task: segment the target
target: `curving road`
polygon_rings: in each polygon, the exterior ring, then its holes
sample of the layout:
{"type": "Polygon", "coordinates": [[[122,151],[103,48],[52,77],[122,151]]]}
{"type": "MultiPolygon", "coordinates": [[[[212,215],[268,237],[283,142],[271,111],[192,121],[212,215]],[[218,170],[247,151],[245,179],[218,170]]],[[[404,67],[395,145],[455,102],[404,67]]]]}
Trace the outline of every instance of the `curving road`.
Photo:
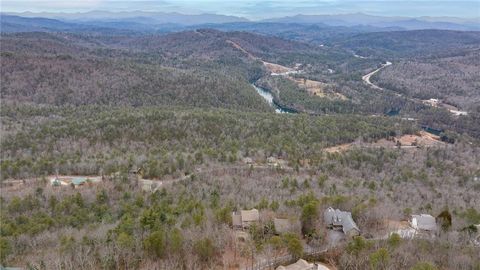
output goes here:
{"type": "MultiPolygon", "coordinates": [[[[385,64],[384,64],[379,68],[363,76],[362,75],[362,80],[371,87],[375,89],[380,90],[386,91],[387,90],[383,88],[377,85],[376,85],[370,81],[371,76],[372,76],[378,72],[382,69],[390,65],[392,65],[392,63],[388,61],[387,60],[385,64]]],[[[453,109],[446,107],[448,108],[445,107],[445,103],[443,107],[456,116],[467,115],[468,113],[469,112],[457,110],[457,108],[453,109]]],[[[428,103],[427,103],[423,100],[417,98],[413,98],[405,97],[409,100],[413,102],[429,105],[428,103]]],[[[404,97],[403,95],[399,93],[393,92],[396,96],[400,97],[404,97]]],[[[442,107],[442,103],[441,101],[439,105],[430,105],[431,106],[438,107],[442,107]]]]}
{"type": "Polygon", "coordinates": [[[384,64],[381,64],[383,65],[379,68],[363,76],[362,79],[363,81],[372,87],[379,90],[384,90],[384,89],[374,84],[370,81],[371,76],[372,76],[378,72],[382,69],[392,64],[392,63],[388,61],[384,64]]]}

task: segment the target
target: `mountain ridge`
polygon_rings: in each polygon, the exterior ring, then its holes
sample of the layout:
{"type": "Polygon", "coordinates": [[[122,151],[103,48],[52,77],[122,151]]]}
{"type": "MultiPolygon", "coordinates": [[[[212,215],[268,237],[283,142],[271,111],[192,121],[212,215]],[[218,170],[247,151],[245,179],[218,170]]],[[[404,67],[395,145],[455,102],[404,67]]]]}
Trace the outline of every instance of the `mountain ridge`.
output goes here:
{"type": "MultiPolygon", "coordinates": [[[[205,24],[246,23],[289,23],[312,24],[323,24],[331,26],[337,26],[358,27],[363,26],[380,27],[384,28],[389,27],[400,27],[405,30],[436,29],[470,31],[480,31],[480,18],[435,17],[408,17],[396,16],[394,17],[370,15],[362,13],[339,14],[325,15],[306,15],[302,14],[259,20],[252,20],[243,17],[226,15],[205,13],[199,14],[186,14],[175,12],[151,12],[141,11],[121,12],[99,11],[91,11],[89,12],[66,13],[26,12],[4,12],[0,13],[3,22],[5,16],[16,16],[24,18],[46,18],[59,20],[68,23],[74,23],[101,26],[106,23],[114,24],[115,23],[136,23],[148,29],[154,25],[173,24],[181,26],[189,26],[205,24]]],[[[139,30],[137,26],[134,30],[139,30]]]]}

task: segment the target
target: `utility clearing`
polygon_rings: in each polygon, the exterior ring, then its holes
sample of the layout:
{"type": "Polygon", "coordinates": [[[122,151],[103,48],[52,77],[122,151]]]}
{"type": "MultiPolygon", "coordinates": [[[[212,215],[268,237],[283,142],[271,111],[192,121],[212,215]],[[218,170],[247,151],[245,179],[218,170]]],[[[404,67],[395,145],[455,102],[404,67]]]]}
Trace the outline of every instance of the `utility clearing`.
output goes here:
{"type": "Polygon", "coordinates": [[[338,153],[343,152],[356,147],[361,148],[390,148],[411,149],[415,149],[425,147],[432,147],[439,146],[447,144],[439,139],[440,137],[429,133],[424,131],[420,131],[419,133],[411,135],[404,135],[396,137],[392,137],[388,139],[381,139],[373,143],[357,142],[348,143],[325,148],[324,151],[328,153],[338,153]]]}

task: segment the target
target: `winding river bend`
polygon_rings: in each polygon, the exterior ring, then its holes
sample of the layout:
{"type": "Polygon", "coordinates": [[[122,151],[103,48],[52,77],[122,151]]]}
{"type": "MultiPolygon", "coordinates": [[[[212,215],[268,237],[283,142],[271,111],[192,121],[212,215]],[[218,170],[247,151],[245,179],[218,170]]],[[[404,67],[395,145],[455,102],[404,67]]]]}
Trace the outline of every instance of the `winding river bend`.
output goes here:
{"type": "Polygon", "coordinates": [[[252,84],[252,85],[257,92],[268,104],[274,108],[276,113],[293,113],[293,111],[285,109],[281,107],[277,104],[275,102],[272,94],[267,90],[263,88],[259,87],[254,84],[252,84]]]}

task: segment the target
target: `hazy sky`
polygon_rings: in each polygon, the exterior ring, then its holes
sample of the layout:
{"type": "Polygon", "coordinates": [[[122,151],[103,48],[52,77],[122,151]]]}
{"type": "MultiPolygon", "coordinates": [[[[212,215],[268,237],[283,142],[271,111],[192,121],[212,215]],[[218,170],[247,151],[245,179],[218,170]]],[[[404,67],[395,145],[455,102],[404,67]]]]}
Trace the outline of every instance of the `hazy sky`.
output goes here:
{"type": "Polygon", "coordinates": [[[354,1],[350,0],[272,0],[266,1],[244,0],[225,1],[215,0],[133,0],[129,1],[121,0],[1,0],[1,11],[6,12],[22,12],[26,11],[39,12],[82,12],[94,10],[123,11],[131,11],[135,10],[150,11],[177,12],[190,14],[207,13],[213,13],[240,16],[255,19],[285,16],[300,14],[340,14],[360,12],[373,15],[398,16],[407,16],[411,17],[428,16],[480,17],[480,0],[469,1],[425,0],[411,0],[407,1],[387,0],[354,1]]]}

